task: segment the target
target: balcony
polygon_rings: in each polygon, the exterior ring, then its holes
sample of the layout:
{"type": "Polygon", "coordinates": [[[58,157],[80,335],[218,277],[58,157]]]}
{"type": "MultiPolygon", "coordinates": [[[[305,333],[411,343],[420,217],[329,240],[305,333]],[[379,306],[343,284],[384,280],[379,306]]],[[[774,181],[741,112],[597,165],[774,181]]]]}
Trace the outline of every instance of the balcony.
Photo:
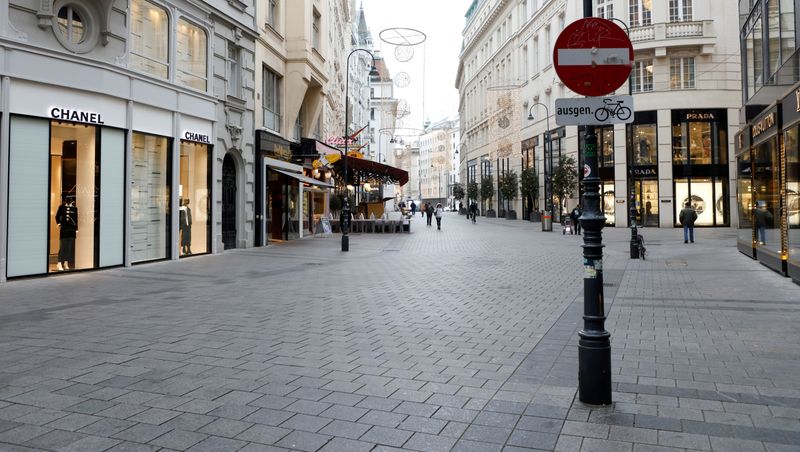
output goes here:
{"type": "Polygon", "coordinates": [[[712,52],[716,41],[716,36],[713,29],[714,22],[711,20],[681,22],[661,23],[640,27],[634,27],[630,29],[630,37],[636,51],[655,49],[656,57],[667,56],[667,48],[676,47],[697,46],[701,47],[701,54],[707,54],[712,52]]]}

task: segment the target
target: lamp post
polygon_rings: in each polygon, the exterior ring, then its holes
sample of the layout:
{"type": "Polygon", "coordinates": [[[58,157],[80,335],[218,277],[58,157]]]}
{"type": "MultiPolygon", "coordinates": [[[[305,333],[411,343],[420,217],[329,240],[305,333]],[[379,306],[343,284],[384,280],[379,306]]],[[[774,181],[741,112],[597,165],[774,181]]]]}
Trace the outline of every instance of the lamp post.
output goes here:
{"type": "MultiPolygon", "coordinates": [[[[584,276],[583,293],[584,291],[583,328],[579,331],[578,356],[579,400],[584,403],[599,405],[607,405],[612,402],[611,353],[610,334],[605,328],[606,316],[604,307],[602,230],[605,224],[605,218],[600,206],[600,179],[598,173],[597,139],[594,126],[590,125],[585,127],[584,171],[589,173],[583,180],[583,212],[579,220],[584,231],[583,258],[584,276]]],[[[584,17],[592,17],[592,0],[583,0],[584,17]]]]}
{"type": "Polygon", "coordinates": [[[534,120],[533,109],[538,105],[542,106],[546,112],[546,126],[547,130],[545,134],[545,148],[548,159],[545,164],[545,191],[544,195],[545,205],[545,212],[542,219],[542,231],[552,231],[552,219],[553,201],[552,178],[553,165],[552,144],[549,122],[549,111],[548,106],[540,102],[536,102],[529,108],[528,121],[534,120]]]}
{"type": "Polygon", "coordinates": [[[349,64],[351,56],[358,51],[365,52],[369,55],[372,60],[372,65],[369,76],[378,76],[379,74],[375,66],[375,59],[373,54],[365,49],[358,48],[351,51],[348,55],[346,62],[346,86],[344,96],[345,109],[344,124],[344,151],[343,155],[344,163],[344,174],[345,196],[343,210],[343,217],[341,223],[342,235],[341,252],[349,252],[349,235],[351,210],[349,198],[348,177],[348,146],[350,138],[348,127],[349,107],[348,97],[349,87],[349,64]]]}

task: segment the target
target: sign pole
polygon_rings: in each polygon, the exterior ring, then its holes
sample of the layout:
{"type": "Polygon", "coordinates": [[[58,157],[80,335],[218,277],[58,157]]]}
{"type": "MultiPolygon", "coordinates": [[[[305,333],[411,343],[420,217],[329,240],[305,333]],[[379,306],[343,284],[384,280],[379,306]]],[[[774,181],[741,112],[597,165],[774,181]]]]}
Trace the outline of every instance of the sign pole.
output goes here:
{"type": "MultiPolygon", "coordinates": [[[[584,327],[579,332],[579,401],[595,405],[607,405],[612,402],[610,333],[604,327],[605,319],[602,260],[602,230],[605,224],[605,218],[600,208],[600,183],[598,166],[597,139],[594,125],[589,125],[585,127],[584,172],[588,171],[583,180],[583,212],[579,220],[584,231],[583,257],[584,271],[584,327]]],[[[584,0],[584,17],[592,17],[592,0],[584,0]]]]}

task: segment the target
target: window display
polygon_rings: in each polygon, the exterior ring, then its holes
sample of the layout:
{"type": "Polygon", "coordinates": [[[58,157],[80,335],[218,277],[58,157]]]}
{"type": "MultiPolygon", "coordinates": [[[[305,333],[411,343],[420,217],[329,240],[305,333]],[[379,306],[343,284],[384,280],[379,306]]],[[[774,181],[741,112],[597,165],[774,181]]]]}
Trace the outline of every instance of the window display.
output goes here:
{"type": "Polygon", "coordinates": [[[140,133],[132,133],[131,205],[131,262],[138,262],[167,258],[169,253],[170,214],[169,216],[170,188],[169,142],[168,138],[140,133]]]}
{"type": "Polygon", "coordinates": [[[648,227],[659,227],[658,183],[658,181],[654,179],[652,180],[638,180],[634,181],[635,191],[635,204],[638,214],[637,224],[648,227]]]}
{"type": "Polygon", "coordinates": [[[800,151],[798,137],[799,127],[794,127],[784,133],[786,156],[786,207],[788,219],[788,251],[790,260],[800,263],[800,151]]]}
{"type": "Polygon", "coordinates": [[[756,229],[756,239],[759,245],[777,253],[781,253],[780,210],[781,206],[780,171],[780,162],[778,152],[778,139],[775,137],[754,147],[753,152],[754,190],[754,204],[753,218],[756,229]]]}
{"type": "Polygon", "coordinates": [[[96,140],[97,128],[89,125],[62,123],[54,121],[51,125],[50,156],[50,230],[48,271],[52,272],[96,268],[95,258],[97,206],[99,199],[98,173],[96,140]]]}
{"type": "Polygon", "coordinates": [[[603,213],[606,219],[606,225],[613,226],[615,225],[615,186],[613,182],[602,182],[602,194],[601,200],[603,213]]]}
{"type": "Polygon", "coordinates": [[[179,233],[178,242],[181,256],[205,253],[209,252],[210,233],[209,188],[209,145],[185,141],[181,141],[180,147],[179,204],[179,233]]]}
{"type": "Polygon", "coordinates": [[[696,178],[692,179],[676,179],[674,183],[675,197],[676,225],[681,225],[677,214],[688,201],[699,217],[695,220],[695,226],[720,226],[724,224],[725,201],[727,197],[724,189],[724,185],[719,179],[705,178],[696,178]]]}
{"type": "Polygon", "coordinates": [[[657,158],[657,143],[656,134],[657,124],[635,124],[629,126],[629,141],[628,146],[632,164],[640,166],[645,165],[656,165],[658,161],[657,158]]]}
{"type": "Polygon", "coordinates": [[[740,242],[751,243],[753,234],[752,227],[752,207],[753,203],[752,186],[752,170],[750,152],[745,152],[737,157],[737,200],[739,224],[738,238],[740,242]]]}

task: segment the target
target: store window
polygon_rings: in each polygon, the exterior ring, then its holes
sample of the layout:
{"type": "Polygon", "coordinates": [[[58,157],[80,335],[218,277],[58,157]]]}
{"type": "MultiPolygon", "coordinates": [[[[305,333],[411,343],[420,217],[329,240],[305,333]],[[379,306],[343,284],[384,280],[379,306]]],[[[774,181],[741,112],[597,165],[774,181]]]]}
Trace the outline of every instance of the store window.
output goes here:
{"type": "Polygon", "coordinates": [[[690,89],[695,88],[695,62],[693,57],[680,57],[678,58],[670,58],[670,88],[674,90],[677,89],[690,89]]]}
{"type": "Polygon", "coordinates": [[[651,25],[652,9],[652,0],[629,0],[629,22],[631,27],[638,27],[649,26],[651,25]]]}
{"type": "Polygon", "coordinates": [[[670,22],[677,22],[692,21],[692,4],[693,0],[669,0],[669,12],[670,22]]]}
{"type": "Polygon", "coordinates": [[[166,80],[169,76],[169,18],[166,10],[146,0],[131,0],[131,46],[129,60],[129,64],[132,69],[138,70],[166,80]]]}
{"type": "Polygon", "coordinates": [[[602,195],[601,200],[603,213],[606,219],[606,225],[613,226],[616,224],[615,213],[615,186],[613,181],[605,181],[601,183],[602,195]]]}
{"type": "Polygon", "coordinates": [[[784,133],[786,156],[786,206],[788,225],[788,245],[789,259],[796,262],[800,263],[800,147],[800,143],[798,135],[799,128],[796,126],[784,133]]]}
{"type": "Polygon", "coordinates": [[[281,115],[281,90],[282,79],[278,74],[267,68],[263,68],[263,85],[262,102],[264,127],[276,132],[280,133],[281,115]]]}
{"type": "Polygon", "coordinates": [[[179,235],[178,239],[180,255],[185,256],[209,252],[210,234],[210,191],[209,186],[210,150],[208,145],[193,142],[181,141],[180,147],[179,190],[179,235]]]}
{"type": "Polygon", "coordinates": [[[743,243],[750,244],[753,239],[753,189],[751,153],[746,151],[737,157],[737,206],[739,223],[738,232],[738,240],[743,243]]]}
{"type": "Polygon", "coordinates": [[[653,91],[653,63],[652,59],[648,59],[644,60],[639,60],[635,61],[631,72],[630,80],[632,92],[646,92],[653,91]]]}
{"type": "Polygon", "coordinates": [[[207,37],[205,31],[201,28],[183,19],[179,19],[176,34],[176,44],[177,64],[176,81],[180,84],[201,91],[206,91],[207,87],[207,37]]]}
{"type": "Polygon", "coordinates": [[[96,268],[95,249],[99,230],[96,223],[99,197],[99,165],[97,151],[97,128],[89,125],[53,122],[51,126],[50,153],[50,227],[48,272],[55,272],[96,268]]]}
{"type": "Polygon", "coordinates": [[[657,165],[657,124],[654,123],[650,124],[633,124],[628,126],[628,143],[630,159],[633,166],[657,165]]]}
{"type": "Polygon", "coordinates": [[[171,179],[169,138],[134,132],[132,138],[131,201],[131,262],[140,262],[167,258],[170,254],[170,207],[171,179]]]}
{"type": "Polygon", "coordinates": [[[758,245],[776,253],[782,253],[781,242],[780,219],[781,197],[780,162],[777,136],[753,147],[754,197],[753,215],[756,231],[756,238],[758,245]]]}
{"type": "MultiPolygon", "coordinates": [[[[688,201],[694,209],[698,216],[695,225],[700,226],[723,226],[726,222],[725,216],[727,197],[727,188],[720,178],[683,178],[674,180],[675,206],[676,213],[680,211],[688,201]]],[[[676,225],[681,225],[679,219],[676,214],[676,225]]]]}

